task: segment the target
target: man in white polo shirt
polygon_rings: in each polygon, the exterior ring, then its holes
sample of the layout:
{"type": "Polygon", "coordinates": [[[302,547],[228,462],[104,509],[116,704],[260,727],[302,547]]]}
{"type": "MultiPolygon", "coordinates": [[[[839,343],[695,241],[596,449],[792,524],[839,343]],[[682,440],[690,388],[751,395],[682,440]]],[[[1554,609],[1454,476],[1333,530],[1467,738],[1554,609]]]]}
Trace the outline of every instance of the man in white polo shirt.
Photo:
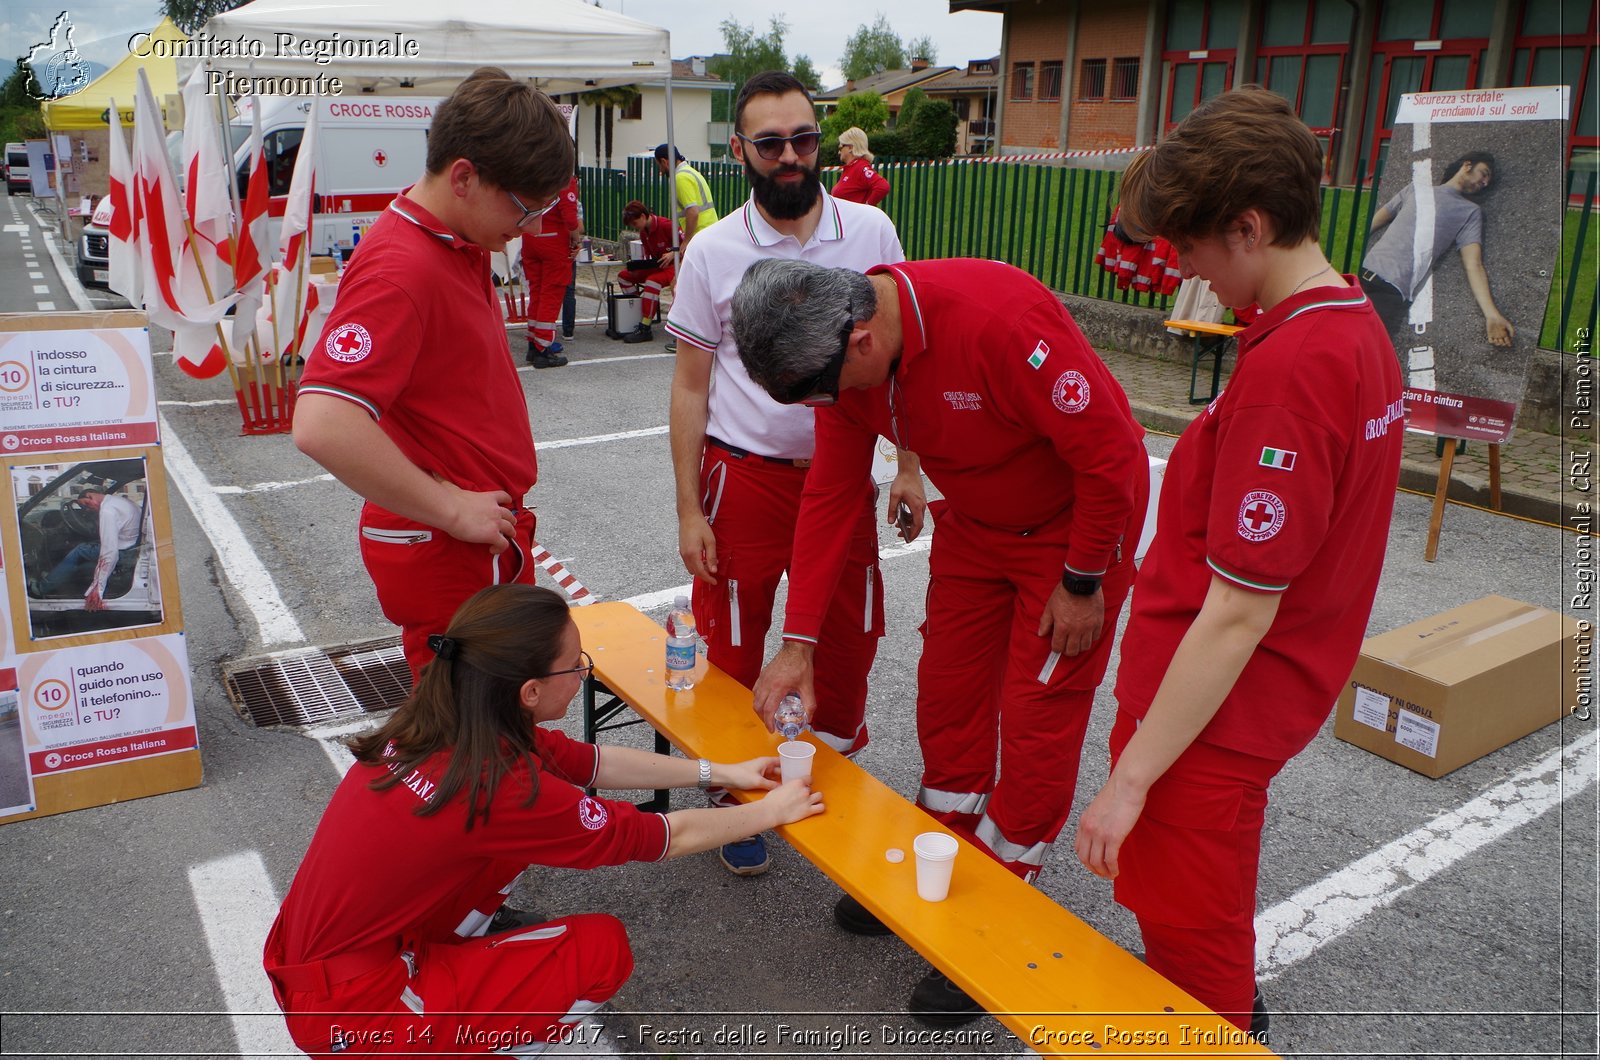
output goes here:
{"type": "MultiPolygon", "coordinates": [[[[819,130],[810,94],[788,73],[773,70],[748,79],[736,103],[731,152],[743,163],[753,194],[743,207],[698,235],[682,261],[666,329],[679,341],[670,416],[681,556],[693,579],[693,610],[711,662],[748,687],[760,673],[776,589],[791,559],[795,523],[814,444],[811,409],[780,405],[747,377],[730,326],[732,294],[748,265],[766,258],[804,259],[824,266],[860,270],[905,259],[893,224],[881,210],[831,198],[818,180],[819,130]]],[[[816,651],[814,733],[843,753],[854,753],[868,742],[864,716],[867,678],[883,628],[882,585],[877,566],[874,483],[863,475],[857,520],[838,531],[852,536],[847,568],[831,598],[816,651]]],[[[886,510],[892,515],[903,501],[912,511],[911,537],[922,525],[925,499],[916,457],[903,451],[886,510]]],[[[769,865],[764,843],[760,836],[721,848],[722,864],[738,876],[758,875],[769,865]]],[[[713,804],[728,797],[713,789],[713,804]]]]}

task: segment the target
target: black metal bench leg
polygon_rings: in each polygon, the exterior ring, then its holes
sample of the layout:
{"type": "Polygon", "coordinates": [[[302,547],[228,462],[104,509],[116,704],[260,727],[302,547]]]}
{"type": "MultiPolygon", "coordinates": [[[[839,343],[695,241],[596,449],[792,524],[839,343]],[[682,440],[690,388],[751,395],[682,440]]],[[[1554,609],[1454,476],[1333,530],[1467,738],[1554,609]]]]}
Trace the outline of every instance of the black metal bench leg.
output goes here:
{"type": "MultiPolygon", "coordinates": [[[[588,743],[596,743],[603,722],[614,716],[625,705],[616,699],[602,711],[599,705],[599,694],[614,695],[610,690],[591,673],[584,678],[582,697],[582,720],[583,740],[588,743]]],[[[666,812],[670,805],[670,789],[655,789],[653,798],[636,805],[648,812],[666,812]]],[[[659,731],[653,731],[655,752],[670,755],[671,745],[659,731]]],[[[642,723],[643,719],[636,717],[633,721],[603,726],[609,728],[642,723]]],[[[595,795],[595,788],[591,786],[585,790],[591,795],[595,795]]]]}

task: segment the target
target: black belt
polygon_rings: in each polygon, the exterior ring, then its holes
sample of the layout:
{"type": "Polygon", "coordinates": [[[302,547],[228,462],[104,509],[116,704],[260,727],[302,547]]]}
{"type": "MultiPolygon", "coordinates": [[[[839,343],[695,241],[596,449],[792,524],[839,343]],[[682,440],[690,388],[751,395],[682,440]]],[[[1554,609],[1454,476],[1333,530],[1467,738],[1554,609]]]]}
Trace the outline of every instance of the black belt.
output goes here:
{"type": "Polygon", "coordinates": [[[1369,269],[1361,269],[1358,276],[1363,280],[1372,282],[1381,283],[1388,286],[1398,294],[1403,296],[1403,292],[1399,289],[1397,285],[1369,269]]]}
{"type": "Polygon", "coordinates": [[[708,444],[724,451],[736,459],[752,459],[763,462],[800,468],[809,468],[812,464],[812,458],[791,458],[764,456],[759,454],[755,454],[722,441],[712,436],[707,435],[706,439],[708,444]]]}

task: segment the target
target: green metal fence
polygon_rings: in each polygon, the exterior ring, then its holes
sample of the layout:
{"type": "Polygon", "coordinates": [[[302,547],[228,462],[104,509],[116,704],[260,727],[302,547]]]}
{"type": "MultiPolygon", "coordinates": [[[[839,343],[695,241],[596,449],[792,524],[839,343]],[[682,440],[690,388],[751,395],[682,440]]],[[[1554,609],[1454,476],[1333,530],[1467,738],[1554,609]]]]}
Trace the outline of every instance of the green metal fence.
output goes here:
{"type": "MultiPolygon", "coordinates": [[[[1112,275],[1092,260],[1117,197],[1120,172],[1027,163],[950,160],[936,162],[888,160],[877,165],[894,189],[882,205],[895,223],[908,258],[981,257],[1011,262],[1059,292],[1163,309],[1171,306],[1171,297],[1117,289],[1112,275]]],[[[1600,223],[1595,217],[1597,173],[1568,173],[1568,188],[1584,190],[1569,198],[1539,346],[1571,352],[1590,350],[1596,324],[1600,223]]],[[[636,198],[662,214],[669,210],[667,185],[650,158],[630,158],[625,171],[585,167],[581,174],[587,230],[594,236],[613,240],[621,233],[621,207],[636,198]]],[[[1321,242],[1332,264],[1347,274],[1357,271],[1376,204],[1372,184],[1324,187],[1321,242]]],[[[695,162],[695,167],[706,177],[722,216],[738,208],[749,195],[741,165],[731,162],[695,162]]]]}

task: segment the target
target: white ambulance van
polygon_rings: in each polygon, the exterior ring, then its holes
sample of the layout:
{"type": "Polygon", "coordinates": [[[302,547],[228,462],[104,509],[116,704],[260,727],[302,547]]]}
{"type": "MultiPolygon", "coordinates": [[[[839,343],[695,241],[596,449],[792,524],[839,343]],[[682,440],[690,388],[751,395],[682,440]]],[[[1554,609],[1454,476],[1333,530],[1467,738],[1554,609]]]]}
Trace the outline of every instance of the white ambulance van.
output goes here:
{"type": "MultiPolygon", "coordinates": [[[[318,168],[311,247],[314,254],[338,255],[351,249],[356,238],[372,223],[399,191],[420,179],[426,166],[427,132],[439,99],[362,95],[302,99],[291,97],[261,97],[262,129],[270,196],[270,245],[276,247],[295,163],[311,106],[319,108],[318,168]]],[[[247,187],[249,171],[250,114],[246,108],[230,129],[241,196],[247,187]]]]}

